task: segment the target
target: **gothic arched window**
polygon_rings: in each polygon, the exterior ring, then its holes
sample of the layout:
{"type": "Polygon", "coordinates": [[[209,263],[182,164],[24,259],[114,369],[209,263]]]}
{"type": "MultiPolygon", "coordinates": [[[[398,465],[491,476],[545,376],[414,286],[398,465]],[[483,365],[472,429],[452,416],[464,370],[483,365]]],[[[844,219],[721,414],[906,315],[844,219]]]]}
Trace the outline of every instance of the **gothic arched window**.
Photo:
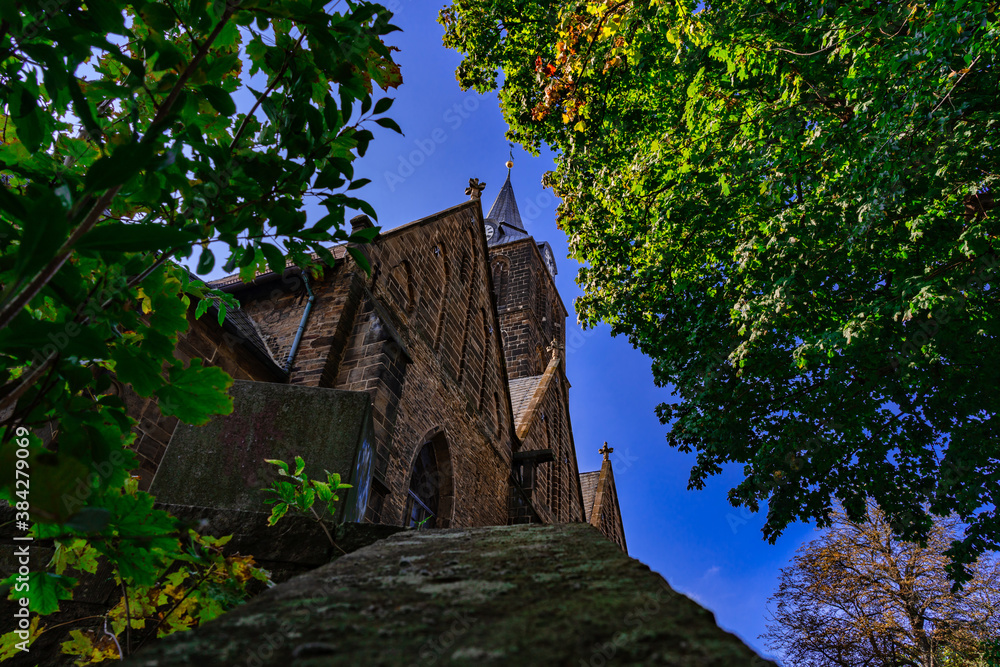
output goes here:
{"type": "Polygon", "coordinates": [[[496,298],[496,306],[501,309],[506,290],[509,274],[509,263],[504,257],[494,262],[493,267],[493,285],[496,298]]]}
{"type": "Polygon", "coordinates": [[[441,475],[438,470],[437,458],[432,443],[427,443],[422,447],[413,464],[403,521],[404,527],[412,527],[421,526],[429,528],[435,528],[439,511],[441,484],[441,475]]]}

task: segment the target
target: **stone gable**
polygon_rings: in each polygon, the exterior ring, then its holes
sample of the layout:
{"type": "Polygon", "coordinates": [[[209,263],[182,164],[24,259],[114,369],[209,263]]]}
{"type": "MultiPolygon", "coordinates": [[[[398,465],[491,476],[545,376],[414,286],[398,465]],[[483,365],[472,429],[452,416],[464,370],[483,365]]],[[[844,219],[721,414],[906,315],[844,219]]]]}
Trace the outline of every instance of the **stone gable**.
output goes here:
{"type": "MultiPolygon", "coordinates": [[[[436,527],[465,527],[530,522],[585,522],[588,517],[581,490],[569,410],[569,384],[562,355],[567,311],[537,242],[519,227],[501,243],[487,243],[481,203],[473,200],[383,233],[371,244],[358,247],[371,262],[371,275],[360,269],[343,247],[333,248],[335,264],[312,278],[291,265],[282,274],[264,273],[245,285],[233,276],[213,283],[236,296],[242,306],[220,337],[207,317],[195,322],[178,347],[179,354],[202,357],[244,379],[369,394],[372,430],[371,475],[365,521],[400,526],[431,515],[436,527]]],[[[144,484],[156,469],[177,423],[154,418],[155,403],[136,401],[144,484]]],[[[508,207],[516,207],[509,179],[503,187],[508,207]]],[[[359,228],[372,225],[363,215],[351,222],[359,228]]]]}

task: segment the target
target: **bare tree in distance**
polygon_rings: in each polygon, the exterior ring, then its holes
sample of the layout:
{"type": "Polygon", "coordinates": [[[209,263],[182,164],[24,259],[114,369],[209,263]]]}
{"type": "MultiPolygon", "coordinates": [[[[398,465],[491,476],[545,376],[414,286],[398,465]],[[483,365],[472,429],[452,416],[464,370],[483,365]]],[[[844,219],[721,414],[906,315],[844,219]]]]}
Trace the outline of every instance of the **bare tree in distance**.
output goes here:
{"type": "Polygon", "coordinates": [[[760,636],[772,650],[783,652],[785,667],[971,667],[1000,665],[991,654],[1000,638],[1000,560],[985,556],[973,567],[974,577],[956,593],[944,570],[949,558],[943,554],[963,528],[957,518],[949,517],[934,522],[925,545],[904,542],[895,537],[885,516],[869,501],[867,523],[851,523],[840,508],[831,515],[832,525],[819,537],[801,546],[791,565],[782,569],[778,590],[769,600],[771,615],[768,631],[760,636]]]}

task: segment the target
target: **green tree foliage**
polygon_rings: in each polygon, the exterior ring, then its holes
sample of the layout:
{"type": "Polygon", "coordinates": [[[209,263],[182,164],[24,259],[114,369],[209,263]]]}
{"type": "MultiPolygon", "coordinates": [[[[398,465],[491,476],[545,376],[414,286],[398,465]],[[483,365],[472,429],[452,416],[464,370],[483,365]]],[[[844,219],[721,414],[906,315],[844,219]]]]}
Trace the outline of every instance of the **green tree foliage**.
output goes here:
{"type": "Polygon", "coordinates": [[[61,643],[62,654],[75,656],[74,663],[82,665],[126,657],[149,640],[184,630],[216,617],[241,603],[256,591],[252,584],[271,586],[268,572],[256,566],[252,555],[226,554],[223,549],[232,536],[217,538],[199,535],[195,530],[181,526],[167,512],[153,508],[153,497],[138,490],[138,479],[131,478],[118,490],[108,492],[103,499],[105,507],[84,509],[64,525],[36,524],[32,531],[36,538],[53,538],[55,549],[47,570],[32,572],[23,580],[16,572],[4,582],[12,588],[11,598],[27,597],[32,615],[27,633],[15,630],[0,636],[0,661],[13,657],[44,633],[60,631],[68,638],[61,643]],[[61,623],[42,618],[59,610],[59,601],[71,599],[77,579],[68,575],[97,577],[102,558],[112,565],[114,585],[121,591],[121,597],[103,616],[103,626],[80,628],[80,622],[92,622],[102,616],[88,616],[61,623]]]}
{"type": "MultiPolygon", "coordinates": [[[[367,2],[232,0],[226,2],[65,0],[58,2],[6,2],[0,9],[0,372],[0,496],[15,506],[17,522],[34,521],[34,537],[56,539],[56,558],[45,571],[32,572],[27,592],[11,590],[13,599],[27,595],[32,612],[49,613],[71,595],[75,580],[61,573],[67,567],[89,571],[91,557],[107,558],[128,596],[159,588],[192,539],[215,549],[157,509],[148,494],[129,488],[128,471],[135,468],[130,420],[121,399],[106,393],[114,376],[143,397],[155,397],[162,412],[194,425],[232,410],[229,375],[196,359],[187,366],[173,356],[178,336],[187,329],[189,305],[203,316],[211,300],[219,304],[220,320],[235,301],[209,289],[172,261],[188,260],[202,275],[215,267],[217,248],[226,248],[226,265],[247,278],[264,269],[282,271],[288,260],[314,273],[332,259],[326,244],[350,240],[343,228],[345,209],[374,210],[352,192],[368,181],[353,178],[353,161],[366,153],[374,124],[400,131],[386,114],[393,100],[375,93],[402,83],[383,36],[395,30],[385,7],[367,2]],[[304,198],[312,197],[328,211],[322,219],[306,221],[304,198]]],[[[220,567],[205,555],[199,567],[220,567]]]]}
{"type": "Polygon", "coordinates": [[[270,496],[263,503],[273,505],[267,524],[273,526],[292,509],[299,513],[311,513],[333,546],[337,546],[331,534],[323,523],[324,517],[333,518],[337,508],[335,504],[340,499],[337,491],[351,488],[351,484],[343,484],[339,474],[326,471],[326,482],[310,478],[305,472],[305,463],[303,457],[295,456],[293,471],[285,461],[265,459],[266,462],[276,466],[279,476],[287,479],[278,479],[262,491],[270,496]],[[323,509],[318,512],[316,508],[318,502],[323,509]]]}
{"type": "Polygon", "coordinates": [[[899,541],[882,513],[870,502],[866,524],[851,523],[839,510],[832,515],[832,526],[817,538],[799,548],[792,564],[782,570],[778,590],[769,600],[773,605],[768,632],[762,635],[771,649],[781,652],[786,667],[862,667],[868,665],[926,667],[954,666],[991,667],[990,645],[1000,638],[1000,560],[985,556],[973,568],[973,577],[959,594],[952,591],[944,569],[948,559],[941,554],[962,531],[954,516],[934,521],[925,546],[899,541]]]}
{"type": "Polygon", "coordinates": [[[565,2],[457,0],[441,12],[446,44],[466,54],[456,74],[462,85],[480,90],[495,88],[501,71],[500,99],[513,138],[531,149],[546,143],[557,151],[557,168],[546,181],[563,200],[558,216],[574,257],[585,263],[578,279],[585,292],[576,305],[584,325],[604,321],[652,358],[655,382],[676,388],[677,402],[657,408],[672,446],[698,455],[689,486],[699,488],[726,463],[741,463],[745,478],[728,496],[734,505],[769,505],[764,535],[772,540],[798,518],[825,524],[834,499],[842,500],[851,519],[863,519],[866,497],[875,498],[902,536],[925,537],[933,516],[956,512],[970,527],[951,553],[956,580],[979,552],[1000,547],[1000,411],[997,287],[996,122],[1000,118],[997,3],[979,1],[757,0],[565,2]]]}

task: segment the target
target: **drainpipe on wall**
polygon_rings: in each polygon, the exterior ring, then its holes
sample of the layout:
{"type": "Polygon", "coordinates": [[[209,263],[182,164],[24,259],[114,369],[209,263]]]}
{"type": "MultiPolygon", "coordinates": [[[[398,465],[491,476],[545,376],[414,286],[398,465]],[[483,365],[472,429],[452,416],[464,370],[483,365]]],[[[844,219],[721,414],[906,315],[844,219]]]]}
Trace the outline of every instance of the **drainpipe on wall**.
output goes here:
{"type": "Polygon", "coordinates": [[[294,360],[304,332],[311,309],[315,300],[315,295],[311,289],[307,273],[302,271],[301,275],[307,292],[309,296],[297,331],[285,365],[285,372],[290,374],[294,360]]]}

